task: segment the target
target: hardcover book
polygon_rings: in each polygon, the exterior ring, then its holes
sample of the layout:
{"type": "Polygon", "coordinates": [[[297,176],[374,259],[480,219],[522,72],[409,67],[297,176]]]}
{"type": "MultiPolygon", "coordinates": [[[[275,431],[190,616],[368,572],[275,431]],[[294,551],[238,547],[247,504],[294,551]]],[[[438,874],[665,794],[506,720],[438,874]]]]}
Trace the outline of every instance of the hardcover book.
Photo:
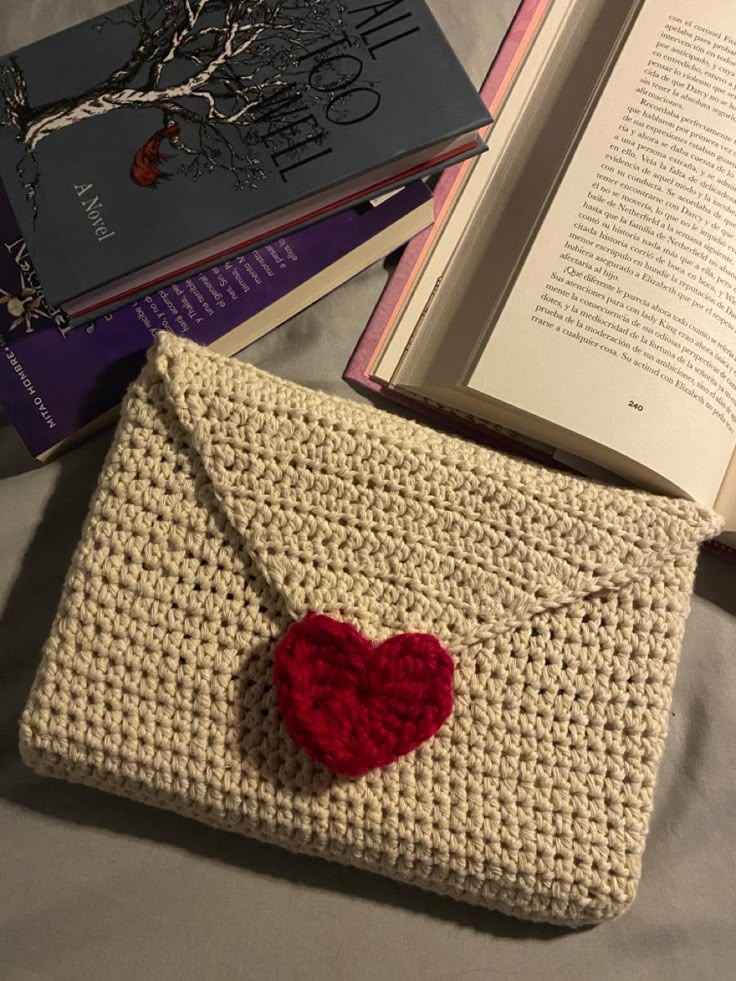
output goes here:
{"type": "Polygon", "coordinates": [[[423,0],[192,0],[137,0],[111,12],[34,44],[0,60],[0,172],[47,299],[77,322],[86,322],[151,291],[326,216],[484,149],[476,131],[488,122],[487,111],[423,0]]]}
{"type": "Polygon", "coordinates": [[[453,184],[453,205],[421,240],[432,244],[420,250],[410,245],[397,283],[391,285],[348,370],[348,377],[395,398],[447,414],[491,438],[496,433],[517,438],[520,451],[541,453],[566,466],[611,481],[619,478],[660,492],[690,498],[722,514],[726,526],[718,547],[732,553],[736,543],[736,248],[733,193],[736,170],[736,111],[731,84],[736,67],[736,9],[730,0],[714,0],[706,7],[693,0],[631,0],[614,6],[603,0],[551,0],[490,131],[488,153],[468,167],[465,182],[453,184]]]}
{"type": "Polygon", "coordinates": [[[73,441],[112,419],[128,385],[136,378],[158,331],[170,331],[229,355],[235,353],[411,238],[432,221],[432,197],[425,185],[419,181],[377,203],[356,206],[244,255],[236,256],[198,275],[167,287],[84,327],[70,327],[64,315],[45,301],[26,246],[0,185],[0,403],[33,456],[47,460],[73,441]]]}

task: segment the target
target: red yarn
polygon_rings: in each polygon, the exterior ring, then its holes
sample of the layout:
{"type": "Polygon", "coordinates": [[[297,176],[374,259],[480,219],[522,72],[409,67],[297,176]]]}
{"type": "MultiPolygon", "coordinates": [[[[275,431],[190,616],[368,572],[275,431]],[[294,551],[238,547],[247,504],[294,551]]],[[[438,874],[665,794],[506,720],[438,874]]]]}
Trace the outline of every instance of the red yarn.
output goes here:
{"type": "Polygon", "coordinates": [[[372,769],[387,766],[418,747],[437,732],[453,711],[453,660],[434,636],[422,634],[395,635],[376,647],[352,626],[325,615],[310,614],[292,626],[275,650],[274,678],[280,710],[290,737],[316,761],[344,776],[357,777],[372,769]]]}

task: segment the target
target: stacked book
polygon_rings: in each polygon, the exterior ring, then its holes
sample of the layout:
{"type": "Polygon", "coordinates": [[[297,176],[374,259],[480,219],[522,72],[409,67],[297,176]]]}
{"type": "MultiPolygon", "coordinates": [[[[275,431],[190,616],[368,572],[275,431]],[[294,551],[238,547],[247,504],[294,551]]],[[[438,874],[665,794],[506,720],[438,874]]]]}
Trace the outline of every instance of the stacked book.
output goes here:
{"type": "Polygon", "coordinates": [[[0,59],[0,402],[33,455],[45,460],[113,414],[158,331],[169,330],[232,354],[425,229],[433,221],[433,200],[422,179],[482,152],[489,114],[422,0],[300,0],[137,0],[0,59]]]}

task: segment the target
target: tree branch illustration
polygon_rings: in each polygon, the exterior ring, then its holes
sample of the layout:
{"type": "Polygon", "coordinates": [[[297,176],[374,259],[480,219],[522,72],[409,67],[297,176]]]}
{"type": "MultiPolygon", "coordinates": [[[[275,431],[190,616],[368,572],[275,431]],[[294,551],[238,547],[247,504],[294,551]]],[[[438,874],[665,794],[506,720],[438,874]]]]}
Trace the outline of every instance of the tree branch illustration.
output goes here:
{"type": "MultiPolygon", "coordinates": [[[[179,123],[180,135],[171,142],[185,157],[181,170],[194,178],[221,168],[232,173],[238,187],[254,186],[262,173],[255,131],[275,105],[287,117],[305,97],[308,86],[300,65],[308,54],[347,37],[343,21],[345,10],[336,0],[138,0],[100,20],[97,31],[121,30],[138,38],[128,58],[104,80],[83,94],[36,106],[30,104],[26,80],[18,61],[10,57],[0,62],[0,124],[14,128],[26,154],[18,169],[30,200],[36,199],[38,177],[37,152],[42,143],[68,127],[124,109],[156,109],[162,111],[164,124],[179,123]]],[[[309,93],[311,101],[329,99],[330,93],[309,93]]]]}

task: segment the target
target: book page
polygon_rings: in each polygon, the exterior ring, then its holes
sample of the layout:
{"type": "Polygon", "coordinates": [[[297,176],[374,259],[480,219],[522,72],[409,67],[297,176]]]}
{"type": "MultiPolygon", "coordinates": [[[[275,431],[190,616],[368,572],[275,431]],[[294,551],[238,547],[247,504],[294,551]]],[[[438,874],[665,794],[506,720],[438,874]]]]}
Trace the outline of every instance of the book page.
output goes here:
{"type": "Polygon", "coordinates": [[[646,0],[638,18],[501,315],[464,381],[472,390],[577,433],[639,463],[702,503],[714,504],[736,446],[736,4],[731,0],[646,0]]]}
{"type": "Polygon", "coordinates": [[[493,310],[500,309],[508,287],[551,199],[608,70],[613,56],[641,0],[626,0],[613,5],[607,0],[555,0],[491,133],[488,152],[480,158],[436,247],[432,260],[422,278],[422,289],[408,305],[401,319],[411,327],[395,359],[390,383],[403,387],[416,385],[423,391],[457,384],[493,310]]]}
{"type": "Polygon", "coordinates": [[[527,0],[522,6],[486,84],[495,86],[493,98],[489,105],[494,121],[487,131],[488,151],[469,162],[451,178],[448,171],[438,186],[438,192],[445,181],[452,180],[444,199],[436,197],[438,206],[436,218],[391,316],[369,366],[369,374],[376,380],[389,384],[415,331],[420,325],[442,283],[443,278],[455,250],[472,221],[485,188],[499,168],[513,125],[529,98],[528,94],[553,49],[556,36],[567,23],[576,0],[527,0]],[[496,78],[496,70],[505,66],[506,70],[502,78],[496,78]],[[516,40],[517,22],[521,22],[522,36],[516,40]],[[507,66],[508,52],[513,46],[514,52],[507,66]]]}

